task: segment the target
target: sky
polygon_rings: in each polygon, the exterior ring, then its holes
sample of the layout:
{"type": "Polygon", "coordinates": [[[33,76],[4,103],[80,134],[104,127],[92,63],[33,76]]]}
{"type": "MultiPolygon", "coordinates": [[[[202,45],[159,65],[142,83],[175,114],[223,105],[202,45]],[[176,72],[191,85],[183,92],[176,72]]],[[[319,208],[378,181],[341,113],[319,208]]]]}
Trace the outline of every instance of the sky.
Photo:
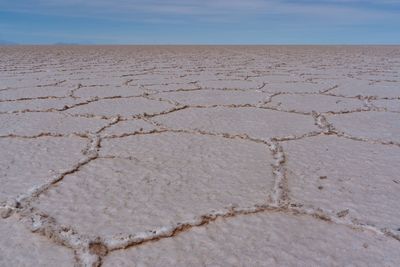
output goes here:
{"type": "Polygon", "coordinates": [[[91,0],[0,0],[0,42],[12,42],[22,44],[49,44],[60,43],[83,44],[400,44],[400,0],[242,0],[91,0]]]}

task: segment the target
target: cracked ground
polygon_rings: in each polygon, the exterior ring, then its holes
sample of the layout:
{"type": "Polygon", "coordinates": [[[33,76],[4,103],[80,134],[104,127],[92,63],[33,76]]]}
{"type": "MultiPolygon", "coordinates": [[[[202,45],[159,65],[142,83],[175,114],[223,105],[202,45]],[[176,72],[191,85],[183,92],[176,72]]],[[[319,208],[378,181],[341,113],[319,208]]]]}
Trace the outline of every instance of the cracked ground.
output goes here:
{"type": "Polygon", "coordinates": [[[186,46],[44,47],[0,47],[0,266],[400,266],[400,47],[317,47],[290,47],[186,46]]]}

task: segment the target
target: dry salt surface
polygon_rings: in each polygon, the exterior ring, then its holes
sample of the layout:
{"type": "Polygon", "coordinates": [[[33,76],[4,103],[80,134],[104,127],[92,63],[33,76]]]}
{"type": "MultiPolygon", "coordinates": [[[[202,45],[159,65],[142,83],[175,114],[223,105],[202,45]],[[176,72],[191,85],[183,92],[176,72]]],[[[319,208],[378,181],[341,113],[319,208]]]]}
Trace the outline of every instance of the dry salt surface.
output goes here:
{"type": "Polygon", "coordinates": [[[0,47],[0,266],[400,266],[400,46],[377,47],[286,47],[282,46],[224,47],[133,46],[39,47],[0,47]]]}

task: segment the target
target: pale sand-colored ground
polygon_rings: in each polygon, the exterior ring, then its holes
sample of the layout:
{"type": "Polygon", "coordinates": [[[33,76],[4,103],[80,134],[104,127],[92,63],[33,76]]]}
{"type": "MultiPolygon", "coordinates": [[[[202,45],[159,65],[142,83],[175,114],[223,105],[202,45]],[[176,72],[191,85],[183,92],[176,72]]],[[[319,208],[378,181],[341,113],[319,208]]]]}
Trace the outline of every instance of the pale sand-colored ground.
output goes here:
{"type": "Polygon", "coordinates": [[[21,47],[0,47],[0,266],[328,266],[400,266],[400,47],[123,47],[21,47]]]}

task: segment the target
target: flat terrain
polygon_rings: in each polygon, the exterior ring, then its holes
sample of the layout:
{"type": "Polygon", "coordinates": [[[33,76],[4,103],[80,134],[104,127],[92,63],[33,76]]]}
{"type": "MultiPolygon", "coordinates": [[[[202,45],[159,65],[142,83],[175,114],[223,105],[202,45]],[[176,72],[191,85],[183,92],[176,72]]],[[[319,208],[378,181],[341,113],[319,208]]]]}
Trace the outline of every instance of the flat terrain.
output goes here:
{"type": "Polygon", "coordinates": [[[163,46],[59,46],[39,47],[17,46],[0,48],[0,266],[297,266],[400,266],[400,47],[247,46],[163,46]]]}

